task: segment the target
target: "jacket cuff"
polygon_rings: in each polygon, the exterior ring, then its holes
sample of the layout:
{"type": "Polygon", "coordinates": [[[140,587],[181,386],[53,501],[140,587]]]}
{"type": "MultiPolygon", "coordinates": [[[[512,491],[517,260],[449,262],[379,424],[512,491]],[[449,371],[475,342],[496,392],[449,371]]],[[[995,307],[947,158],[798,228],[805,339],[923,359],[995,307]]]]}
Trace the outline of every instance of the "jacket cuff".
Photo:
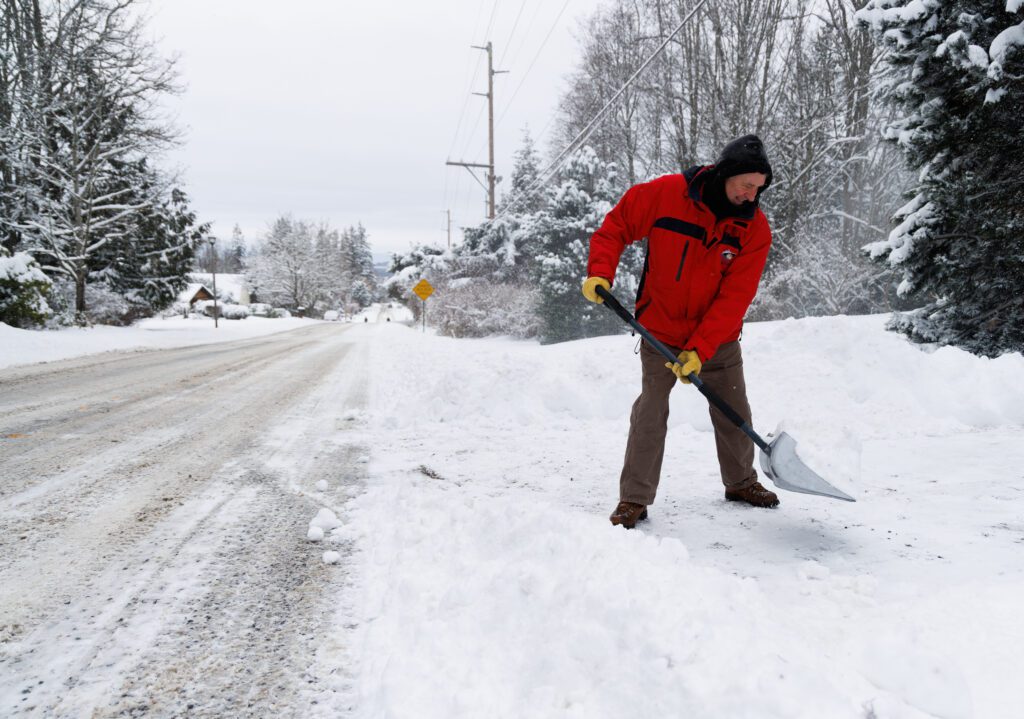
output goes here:
{"type": "Polygon", "coordinates": [[[714,354],[718,346],[713,346],[707,342],[702,338],[698,336],[691,336],[686,346],[696,351],[702,363],[706,363],[714,354]]]}

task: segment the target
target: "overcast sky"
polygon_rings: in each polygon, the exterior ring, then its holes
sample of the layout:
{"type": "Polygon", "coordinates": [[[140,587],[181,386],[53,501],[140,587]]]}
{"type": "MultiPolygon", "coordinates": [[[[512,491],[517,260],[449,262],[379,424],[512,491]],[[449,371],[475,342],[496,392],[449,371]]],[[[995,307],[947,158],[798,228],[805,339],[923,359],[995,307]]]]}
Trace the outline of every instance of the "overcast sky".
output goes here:
{"type": "Polygon", "coordinates": [[[344,0],[151,0],[147,9],[150,31],[166,55],[176,55],[184,93],[168,103],[184,135],[184,145],[168,158],[180,170],[199,219],[213,222],[213,234],[228,239],[236,222],[249,240],[257,239],[280,212],[341,227],[363,222],[376,254],[404,250],[415,242],[446,242],[444,210],[452,210],[453,242],[460,238],[457,226],[478,224],[485,216],[485,193],[464,168],[445,167],[446,159],[487,162],[486,99],[468,93],[486,91],[486,53],[469,47],[494,42],[495,68],[511,71],[495,78],[497,174],[507,176],[525,124],[543,144],[568,74],[576,67],[578,21],[596,6],[595,0],[441,0],[380,3],[344,0]]]}

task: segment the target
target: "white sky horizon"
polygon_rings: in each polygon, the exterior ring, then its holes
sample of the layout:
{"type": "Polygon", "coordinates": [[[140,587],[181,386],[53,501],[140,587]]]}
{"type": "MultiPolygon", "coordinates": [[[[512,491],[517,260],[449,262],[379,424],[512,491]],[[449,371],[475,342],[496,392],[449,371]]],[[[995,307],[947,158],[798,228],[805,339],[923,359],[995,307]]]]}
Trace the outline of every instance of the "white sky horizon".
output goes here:
{"type": "Polygon", "coordinates": [[[227,241],[237,223],[250,244],[262,237],[270,223],[281,213],[342,228],[360,222],[366,227],[376,259],[424,243],[446,244],[446,209],[452,210],[452,244],[461,240],[460,226],[472,226],[485,219],[485,193],[464,168],[445,166],[446,160],[487,162],[486,99],[469,93],[486,91],[486,53],[469,47],[493,42],[495,69],[511,71],[495,77],[496,173],[507,178],[526,125],[543,153],[565,81],[576,65],[576,28],[598,3],[576,0],[545,4],[538,0],[509,3],[449,0],[428,4],[405,1],[387,6],[298,0],[286,9],[267,0],[222,0],[214,5],[192,0],[152,0],[144,6],[148,31],[164,57],[176,56],[182,93],[164,103],[183,135],[183,145],[168,153],[165,164],[178,172],[199,221],[212,223],[212,234],[227,241]]]}

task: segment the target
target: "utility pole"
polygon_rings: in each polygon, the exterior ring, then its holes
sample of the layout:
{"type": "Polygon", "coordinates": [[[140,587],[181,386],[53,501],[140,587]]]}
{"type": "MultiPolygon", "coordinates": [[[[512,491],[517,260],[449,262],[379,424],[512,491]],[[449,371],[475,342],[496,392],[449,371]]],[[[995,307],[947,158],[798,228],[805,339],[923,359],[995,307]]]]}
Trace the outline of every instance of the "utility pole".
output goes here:
{"type": "Polygon", "coordinates": [[[451,213],[450,209],[445,211],[447,216],[447,246],[450,251],[451,248],[451,213]]]}
{"type": "Polygon", "coordinates": [[[496,212],[495,188],[496,180],[494,150],[494,99],[493,84],[494,74],[505,73],[509,71],[493,70],[493,49],[492,44],[489,40],[485,46],[470,46],[475,49],[485,50],[488,55],[488,93],[471,93],[488,99],[489,157],[489,164],[446,161],[446,165],[461,166],[466,167],[469,172],[488,193],[487,209],[488,213],[488,219],[494,219],[496,212]],[[475,167],[488,169],[487,179],[488,183],[486,187],[481,183],[471,169],[475,167]]]}

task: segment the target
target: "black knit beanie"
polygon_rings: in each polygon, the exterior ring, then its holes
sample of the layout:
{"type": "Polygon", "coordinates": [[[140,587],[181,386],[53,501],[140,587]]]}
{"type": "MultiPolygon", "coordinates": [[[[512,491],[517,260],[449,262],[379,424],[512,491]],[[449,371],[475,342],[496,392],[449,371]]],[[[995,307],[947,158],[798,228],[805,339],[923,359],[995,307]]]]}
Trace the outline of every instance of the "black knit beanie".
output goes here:
{"type": "Polygon", "coordinates": [[[766,182],[761,191],[768,188],[772,181],[772,170],[762,142],[756,135],[751,134],[736,139],[728,143],[723,149],[715,165],[716,173],[721,181],[736,175],[752,172],[758,172],[766,175],[766,182]]]}

